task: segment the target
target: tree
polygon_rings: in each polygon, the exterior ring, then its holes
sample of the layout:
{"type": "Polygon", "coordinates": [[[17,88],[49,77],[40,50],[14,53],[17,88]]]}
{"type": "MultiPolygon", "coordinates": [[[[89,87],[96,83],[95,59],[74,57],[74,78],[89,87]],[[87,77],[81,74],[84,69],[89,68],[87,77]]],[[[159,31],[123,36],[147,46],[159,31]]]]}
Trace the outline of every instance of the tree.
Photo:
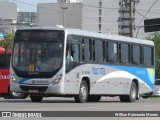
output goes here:
{"type": "Polygon", "coordinates": [[[14,33],[5,33],[4,36],[5,39],[1,41],[0,42],[1,42],[0,46],[4,48],[7,46],[8,49],[12,49],[13,41],[14,37],[14,33]]]}
{"type": "Polygon", "coordinates": [[[156,71],[155,70],[156,78],[160,78],[160,33],[158,32],[154,32],[156,33],[150,34],[147,38],[147,39],[154,41],[155,45],[155,61],[156,67],[155,65],[156,71]]]}

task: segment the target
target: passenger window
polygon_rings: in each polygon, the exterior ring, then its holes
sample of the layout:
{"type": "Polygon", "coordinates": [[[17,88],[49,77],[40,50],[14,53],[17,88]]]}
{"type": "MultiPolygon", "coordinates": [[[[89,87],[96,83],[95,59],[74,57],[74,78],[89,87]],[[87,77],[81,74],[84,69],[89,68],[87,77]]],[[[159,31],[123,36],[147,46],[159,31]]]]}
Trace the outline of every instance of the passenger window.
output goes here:
{"type": "Polygon", "coordinates": [[[129,63],[129,52],[130,54],[129,49],[129,45],[127,44],[121,43],[120,46],[120,63],[127,64],[129,63]]]}
{"type": "Polygon", "coordinates": [[[138,45],[133,45],[132,48],[132,64],[139,65],[141,64],[141,55],[140,46],[138,45]]]}
{"type": "Polygon", "coordinates": [[[94,41],[95,45],[94,53],[95,53],[94,57],[94,61],[101,62],[103,61],[103,53],[104,55],[103,51],[104,53],[103,48],[103,41],[100,40],[96,40],[94,41]]]}
{"type": "Polygon", "coordinates": [[[90,47],[91,49],[91,43],[89,39],[83,39],[82,42],[82,60],[87,61],[91,60],[91,52],[92,54],[90,47]]]}
{"type": "Polygon", "coordinates": [[[72,44],[71,55],[73,57],[73,61],[78,62],[80,61],[80,48],[79,44],[72,44]]]}
{"type": "Polygon", "coordinates": [[[116,63],[118,60],[118,47],[117,43],[113,42],[108,42],[107,46],[108,45],[107,49],[108,47],[107,53],[108,51],[108,62],[116,63]]]}
{"type": "Polygon", "coordinates": [[[152,52],[152,48],[148,46],[144,46],[143,48],[144,52],[143,51],[144,55],[144,65],[147,66],[152,66],[152,59],[153,55],[152,52]]]}

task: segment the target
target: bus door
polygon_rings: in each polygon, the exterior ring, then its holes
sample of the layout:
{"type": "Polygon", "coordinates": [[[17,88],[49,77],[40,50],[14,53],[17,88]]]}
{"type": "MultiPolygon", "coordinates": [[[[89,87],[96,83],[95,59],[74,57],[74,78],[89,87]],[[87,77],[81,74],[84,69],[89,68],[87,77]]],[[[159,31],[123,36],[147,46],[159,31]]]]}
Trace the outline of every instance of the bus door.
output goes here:
{"type": "Polygon", "coordinates": [[[73,69],[78,65],[79,65],[80,61],[80,44],[75,40],[67,40],[70,42],[67,43],[66,54],[66,72],[67,72],[73,69]]]}

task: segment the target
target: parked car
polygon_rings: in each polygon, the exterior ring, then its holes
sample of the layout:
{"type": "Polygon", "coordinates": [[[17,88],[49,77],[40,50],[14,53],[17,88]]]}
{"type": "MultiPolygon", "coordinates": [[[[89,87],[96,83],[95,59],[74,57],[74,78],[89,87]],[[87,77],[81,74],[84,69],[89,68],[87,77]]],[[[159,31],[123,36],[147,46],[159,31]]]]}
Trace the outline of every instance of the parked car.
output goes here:
{"type": "Polygon", "coordinates": [[[154,91],[150,93],[147,93],[142,96],[142,98],[155,97],[160,97],[160,79],[156,79],[158,80],[155,80],[154,91]]]}

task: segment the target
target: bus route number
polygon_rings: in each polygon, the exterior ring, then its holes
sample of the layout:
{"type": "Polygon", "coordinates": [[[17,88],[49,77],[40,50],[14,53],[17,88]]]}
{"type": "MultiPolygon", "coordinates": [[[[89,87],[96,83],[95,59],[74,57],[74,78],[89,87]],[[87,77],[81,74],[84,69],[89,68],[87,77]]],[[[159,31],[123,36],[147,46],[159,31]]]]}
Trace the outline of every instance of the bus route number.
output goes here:
{"type": "Polygon", "coordinates": [[[106,74],[105,69],[106,68],[98,68],[92,67],[93,74],[96,75],[105,75],[106,74]]]}

